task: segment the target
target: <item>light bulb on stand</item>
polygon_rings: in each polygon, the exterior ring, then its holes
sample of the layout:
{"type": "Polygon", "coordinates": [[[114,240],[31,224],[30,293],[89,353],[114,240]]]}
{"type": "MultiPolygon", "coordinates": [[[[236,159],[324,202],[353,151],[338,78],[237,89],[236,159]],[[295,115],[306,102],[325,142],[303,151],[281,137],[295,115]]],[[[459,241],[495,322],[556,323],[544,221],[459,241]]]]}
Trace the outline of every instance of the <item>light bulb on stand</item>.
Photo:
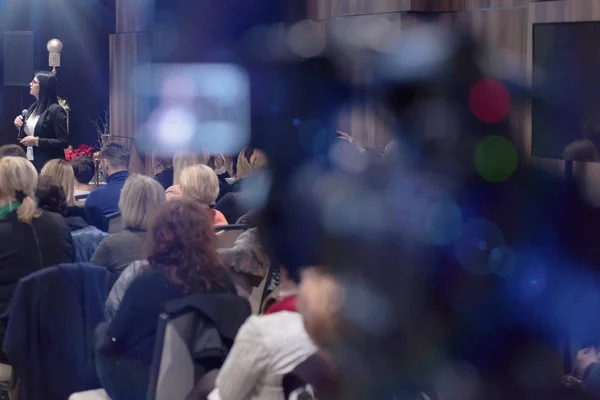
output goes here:
{"type": "Polygon", "coordinates": [[[49,53],[49,66],[52,67],[52,73],[56,76],[56,67],[60,67],[61,63],[61,59],[60,55],[63,49],[63,45],[61,41],[55,38],[52,39],[47,42],[47,49],[49,53]]]}

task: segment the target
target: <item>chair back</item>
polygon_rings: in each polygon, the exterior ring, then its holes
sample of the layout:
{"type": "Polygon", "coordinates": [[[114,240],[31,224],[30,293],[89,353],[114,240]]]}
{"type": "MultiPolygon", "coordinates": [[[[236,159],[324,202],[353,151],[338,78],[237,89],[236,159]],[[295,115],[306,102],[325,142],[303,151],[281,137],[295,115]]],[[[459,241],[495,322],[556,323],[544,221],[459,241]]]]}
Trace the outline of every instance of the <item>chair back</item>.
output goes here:
{"type": "Polygon", "coordinates": [[[218,248],[229,248],[233,247],[237,239],[247,228],[247,224],[234,224],[230,225],[214,226],[218,240],[218,248]]]}
{"type": "Polygon", "coordinates": [[[195,325],[198,317],[196,312],[190,311],[174,317],[164,313],[160,315],[148,391],[147,400],[158,400],[185,399],[194,386],[195,382],[195,365],[188,345],[193,338],[195,325]]]}
{"type": "Polygon", "coordinates": [[[123,231],[123,228],[121,214],[120,212],[116,212],[111,214],[106,215],[106,217],[108,221],[108,232],[109,234],[116,233],[123,231]]]}

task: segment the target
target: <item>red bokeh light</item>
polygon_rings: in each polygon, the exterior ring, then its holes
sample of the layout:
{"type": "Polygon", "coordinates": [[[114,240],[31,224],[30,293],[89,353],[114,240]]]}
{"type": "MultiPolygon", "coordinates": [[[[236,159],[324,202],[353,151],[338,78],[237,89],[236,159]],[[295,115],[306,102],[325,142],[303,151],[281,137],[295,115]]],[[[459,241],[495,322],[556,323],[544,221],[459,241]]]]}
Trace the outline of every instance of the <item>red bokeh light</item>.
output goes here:
{"type": "Polygon", "coordinates": [[[482,122],[490,124],[497,123],[503,120],[509,113],[511,102],[510,95],[505,85],[501,82],[495,79],[489,78],[480,79],[470,90],[469,95],[469,106],[472,113],[482,122]]]}

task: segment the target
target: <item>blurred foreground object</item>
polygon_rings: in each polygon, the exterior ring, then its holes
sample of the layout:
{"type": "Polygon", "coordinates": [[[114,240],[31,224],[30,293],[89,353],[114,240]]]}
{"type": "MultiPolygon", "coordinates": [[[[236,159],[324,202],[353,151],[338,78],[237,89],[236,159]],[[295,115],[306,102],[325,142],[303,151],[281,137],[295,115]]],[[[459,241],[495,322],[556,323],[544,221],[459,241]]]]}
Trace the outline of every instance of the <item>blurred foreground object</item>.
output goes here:
{"type": "Polygon", "coordinates": [[[562,345],[566,340],[581,345],[599,338],[600,326],[584,310],[597,308],[597,277],[592,267],[600,265],[600,237],[595,233],[600,222],[597,210],[583,201],[573,184],[529,165],[523,150],[514,144],[515,129],[509,118],[533,93],[486,70],[482,51],[469,37],[426,24],[397,38],[391,34],[385,47],[331,42],[313,56],[304,55],[250,67],[251,81],[262,74],[279,83],[278,88],[261,87],[260,101],[253,102],[251,145],[264,150],[271,166],[261,228],[267,246],[277,260],[293,271],[307,265],[324,265],[344,288],[344,300],[337,316],[344,328],[330,352],[343,380],[341,399],[413,398],[424,391],[453,399],[569,399],[558,389],[563,371],[562,345]],[[346,140],[338,140],[333,117],[352,91],[380,104],[395,117],[397,149],[384,163],[374,163],[346,140]],[[350,60],[371,73],[372,79],[349,85],[339,59],[350,60]],[[265,106],[277,100],[277,113],[265,106]],[[584,296],[575,302],[573,292],[584,296]]]}

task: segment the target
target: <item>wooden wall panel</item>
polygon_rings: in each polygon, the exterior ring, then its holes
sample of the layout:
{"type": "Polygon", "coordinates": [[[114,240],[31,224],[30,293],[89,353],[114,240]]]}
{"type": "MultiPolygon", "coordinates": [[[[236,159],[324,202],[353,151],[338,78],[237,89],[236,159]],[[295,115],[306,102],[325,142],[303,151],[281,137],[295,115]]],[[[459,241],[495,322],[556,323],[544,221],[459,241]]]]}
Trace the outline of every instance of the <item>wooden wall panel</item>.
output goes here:
{"type": "Polygon", "coordinates": [[[326,20],[344,16],[402,12],[447,12],[477,9],[501,8],[526,6],[533,1],[543,1],[541,0],[306,0],[308,13],[307,18],[317,20],[326,20]]]}
{"type": "Polygon", "coordinates": [[[473,10],[480,9],[503,8],[527,6],[529,2],[538,0],[421,0],[413,0],[411,4],[411,11],[447,12],[454,11],[459,11],[473,9],[473,10]]]}
{"type": "MultiPolygon", "coordinates": [[[[466,28],[480,41],[486,52],[486,58],[496,65],[505,65],[507,70],[514,79],[522,82],[526,81],[527,75],[526,64],[527,44],[528,8],[527,5],[518,7],[467,10],[450,14],[454,25],[466,28]]],[[[525,150],[527,132],[525,128],[529,110],[522,108],[514,110],[511,116],[513,139],[516,145],[525,150]]]]}
{"type": "Polygon", "coordinates": [[[135,150],[131,145],[131,139],[136,137],[139,128],[147,116],[148,110],[145,104],[141,103],[138,94],[140,81],[137,75],[138,66],[151,61],[152,34],[148,33],[134,33],[111,34],[109,43],[110,53],[110,123],[112,139],[120,142],[131,147],[132,155],[131,172],[146,173],[145,160],[135,150]]]}
{"type": "Polygon", "coordinates": [[[150,30],[154,16],[155,0],[116,0],[116,33],[141,32],[150,30]]]}
{"type": "MultiPolygon", "coordinates": [[[[334,18],[345,16],[386,13],[410,11],[412,0],[305,0],[309,2],[307,8],[308,12],[307,19],[322,20],[328,20],[334,18]]],[[[428,0],[419,0],[423,2],[428,0]]]]}

